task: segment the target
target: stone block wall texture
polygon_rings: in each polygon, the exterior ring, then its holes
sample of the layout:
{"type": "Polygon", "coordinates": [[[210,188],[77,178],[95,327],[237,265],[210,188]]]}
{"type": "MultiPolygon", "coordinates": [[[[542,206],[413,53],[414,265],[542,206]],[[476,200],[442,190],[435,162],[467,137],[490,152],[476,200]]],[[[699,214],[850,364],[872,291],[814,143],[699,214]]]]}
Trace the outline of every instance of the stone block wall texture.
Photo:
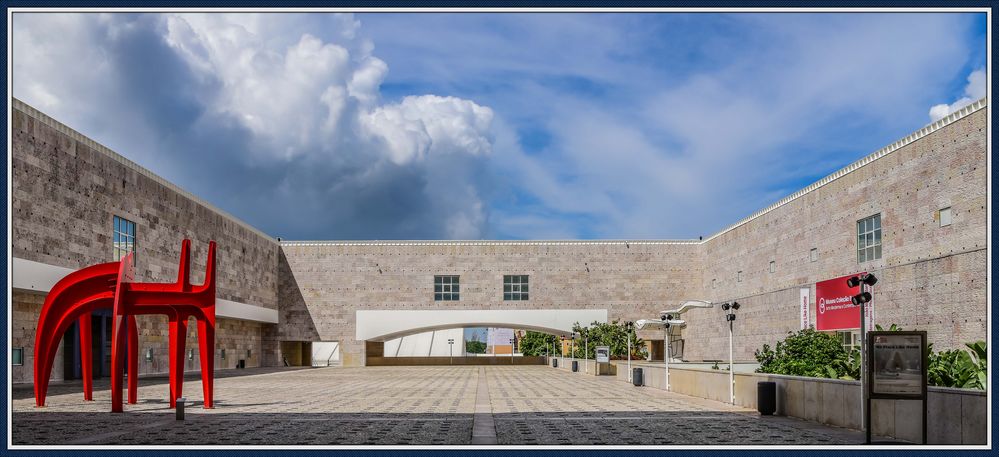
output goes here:
{"type": "Polygon", "coordinates": [[[658,316],[664,303],[698,294],[702,274],[696,242],[444,242],[352,243],[319,242],[315,243],[285,243],[282,247],[279,286],[282,301],[279,331],[279,340],[307,340],[340,341],[345,365],[361,364],[364,343],[355,340],[355,315],[357,310],[400,309],[607,309],[609,319],[633,320],[658,316]],[[503,301],[503,275],[529,275],[529,301],[503,301]],[[434,275],[458,275],[460,279],[460,301],[434,301],[434,275]]]}
{"type": "MultiPolygon", "coordinates": [[[[277,264],[279,249],[276,240],[206,204],[102,146],[15,99],[11,117],[12,136],[11,167],[11,256],[73,269],[113,260],[113,217],[117,215],[136,223],[136,276],[138,281],[171,282],[176,280],[181,242],[185,237],[192,240],[192,283],[203,282],[208,240],[217,241],[217,298],[273,309],[278,308],[277,287],[277,264]]],[[[220,319],[217,331],[218,349],[253,347],[247,366],[258,364],[261,353],[261,324],[220,319]]],[[[24,347],[26,356],[33,351],[34,329],[44,296],[40,299],[17,293],[14,302],[17,312],[12,323],[18,344],[24,347]]],[[[140,362],[141,373],[166,371],[166,319],[142,318],[140,347],[154,347],[154,362],[140,362]]],[[[30,381],[30,362],[14,368],[14,377],[30,381]]],[[[61,367],[58,363],[52,378],[62,379],[61,367]]]]}

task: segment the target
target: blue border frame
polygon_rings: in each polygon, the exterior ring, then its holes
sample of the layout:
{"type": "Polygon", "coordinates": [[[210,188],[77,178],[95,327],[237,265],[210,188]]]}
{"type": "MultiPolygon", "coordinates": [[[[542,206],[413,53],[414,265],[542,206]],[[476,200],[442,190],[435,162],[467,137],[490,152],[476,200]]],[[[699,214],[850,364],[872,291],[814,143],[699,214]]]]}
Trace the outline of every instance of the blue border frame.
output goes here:
{"type": "MultiPolygon", "coordinates": [[[[477,1],[437,0],[360,0],[338,1],[296,0],[227,0],[216,2],[201,0],[150,0],[144,1],[112,0],[18,0],[2,2],[5,14],[0,19],[0,32],[6,38],[8,29],[7,10],[12,7],[108,8],[113,7],[226,7],[230,8],[303,7],[411,8],[426,7],[562,7],[571,8],[598,7],[707,7],[722,8],[755,7],[787,8],[792,7],[814,8],[823,7],[901,7],[918,8],[941,7],[983,7],[995,11],[999,0],[986,1],[964,0],[933,0],[868,2],[859,0],[834,1],[783,0],[764,2],[745,0],[714,1],[710,0],[669,1],[655,0],[626,0],[619,2],[608,0],[487,0],[477,1]]],[[[35,451],[6,449],[9,401],[5,391],[2,399],[3,425],[0,434],[7,455],[44,455],[63,456],[87,454],[116,455],[196,455],[219,456],[230,454],[261,456],[296,454],[310,456],[325,455],[462,456],[470,454],[508,457],[513,454],[550,456],[613,455],[626,452],[630,455],[679,457],[696,455],[759,456],[810,454],[842,457],[843,454],[884,457],[908,457],[943,453],[953,456],[963,456],[991,454],[991,450],[949,451],[919,450],[804,450],[800,449],[774,450],[678,450],[617,450],[495,449],[389,450],[383,449],[361,450],[151,450],[53,450],[35,451]]],[[[3,257],[8,260],[10,245],[6,232],[7,214],[4,210],[2,218],[5,228],[2,235],[3,257]]],[[[6,313],[1,313],[0,341],[6,342],[9,324],[6,313]]],[[[9,104],[0,116],[3,127],[1,135],[4,145],[8,141],[6,126],[10,108],[9,104]]],[[[6,203],[10,197],[7,192],[9,175],[5,172],[1,191],[6,203]]],[[[0,379],[7,380],[7,357],[0,364],[0,379]]],[[[994,249],[991,254],[993,279],[996,275],[997,257],[994,249]]],[[[7,101],[7,74],[5,70],[1,91],[7,101]]],[[[999,18],[994,18],[993,37],[999,36],[999,18]]],[[[993,184],[999,182],[999,173],[993,166],[992,175],[993,184]]],[[[6,48],[0,57],[3,69],[7,67],[6,48]]],[[[990,214],[995,220],[996,210],[989,195],[990,214]]],[[[990,286],[993,297],[999,297],[994,281],[990,286]]],[[[990,390],[994,383],[993,368],[990,372],[990,390]]],[[[995,418],[995,397],[990,407],[995,418]]],[[[998,340],[994,326],[991,331],[994,340],[998,340]]],[[[992,90],[999,84],[999,78],[995,78],[992,90]]],[[[997,120],[996,114],[991,112],[993,123],[997,120]]]]}

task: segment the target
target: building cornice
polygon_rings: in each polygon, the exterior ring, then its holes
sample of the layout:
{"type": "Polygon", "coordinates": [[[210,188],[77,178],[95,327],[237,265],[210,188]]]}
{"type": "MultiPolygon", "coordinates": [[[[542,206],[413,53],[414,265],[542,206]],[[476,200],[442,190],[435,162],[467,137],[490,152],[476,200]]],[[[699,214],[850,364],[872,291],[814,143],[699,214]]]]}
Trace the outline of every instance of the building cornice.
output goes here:
{"type": "Polygon", "coordinates": [[[12,98],[12,108],[19,111],[77,141],[134,171],[177,193],[190,200],[234,222],[244,228],[270,241],[276,241],[276,239],[249,224],[157,175],[127,158],[40,111],[17,98],[12,98]]]}

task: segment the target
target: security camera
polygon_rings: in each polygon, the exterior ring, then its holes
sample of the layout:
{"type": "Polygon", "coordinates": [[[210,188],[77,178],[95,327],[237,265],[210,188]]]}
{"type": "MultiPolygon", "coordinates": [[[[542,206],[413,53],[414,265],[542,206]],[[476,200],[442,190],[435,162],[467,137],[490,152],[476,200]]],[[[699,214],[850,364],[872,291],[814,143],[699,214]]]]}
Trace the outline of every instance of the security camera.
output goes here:
{"type": "Polygon", "coordinates": [[[740,304],[737,302],[733,302],[731,306],[733,310],[737,310],[740,308],[740,304]]]}
{"type": "Polygon", "coordinates": [[[721,307],[724,311],[728,311],[730,309],[731,305],[729,303],[725,303],[721,305],[721,307]]]}

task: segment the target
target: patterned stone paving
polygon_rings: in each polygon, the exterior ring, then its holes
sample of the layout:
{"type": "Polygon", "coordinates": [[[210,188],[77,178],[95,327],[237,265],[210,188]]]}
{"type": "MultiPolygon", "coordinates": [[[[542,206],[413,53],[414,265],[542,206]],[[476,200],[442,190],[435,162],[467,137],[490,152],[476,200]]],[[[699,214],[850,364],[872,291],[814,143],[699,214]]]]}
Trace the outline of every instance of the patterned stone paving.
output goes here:
{"type": "Polygon", "coordinates": [[[216,408],[202,409],[201,384],[196,376],[186,379],[184,390],[189,402],[185,421],[176,421],[166,402],[166,379],[140,379],[139,404],[126,406],[125,414],[110,414],[110,392],[104,379],[95,383],[94,402],[83,402],[79,383],[52,384],[46,408],[35,408],[30,385],[14,386],[12,437],[14,444],[125,445],[174,444],[269,445],[293,444],[318,445],[461,445],[470,443],[479,377],[484,376],[498,444],[624,445],[759,444],[835,444],[859,442],[857,433],[784,418],[760,418],[755,412],[723,404],[618,382],[609,377],[582,376],[544,367],[522,366],[490,366],[480,371],[479,367],[398,367],[226,370],[216,380],[216,408]]]}

